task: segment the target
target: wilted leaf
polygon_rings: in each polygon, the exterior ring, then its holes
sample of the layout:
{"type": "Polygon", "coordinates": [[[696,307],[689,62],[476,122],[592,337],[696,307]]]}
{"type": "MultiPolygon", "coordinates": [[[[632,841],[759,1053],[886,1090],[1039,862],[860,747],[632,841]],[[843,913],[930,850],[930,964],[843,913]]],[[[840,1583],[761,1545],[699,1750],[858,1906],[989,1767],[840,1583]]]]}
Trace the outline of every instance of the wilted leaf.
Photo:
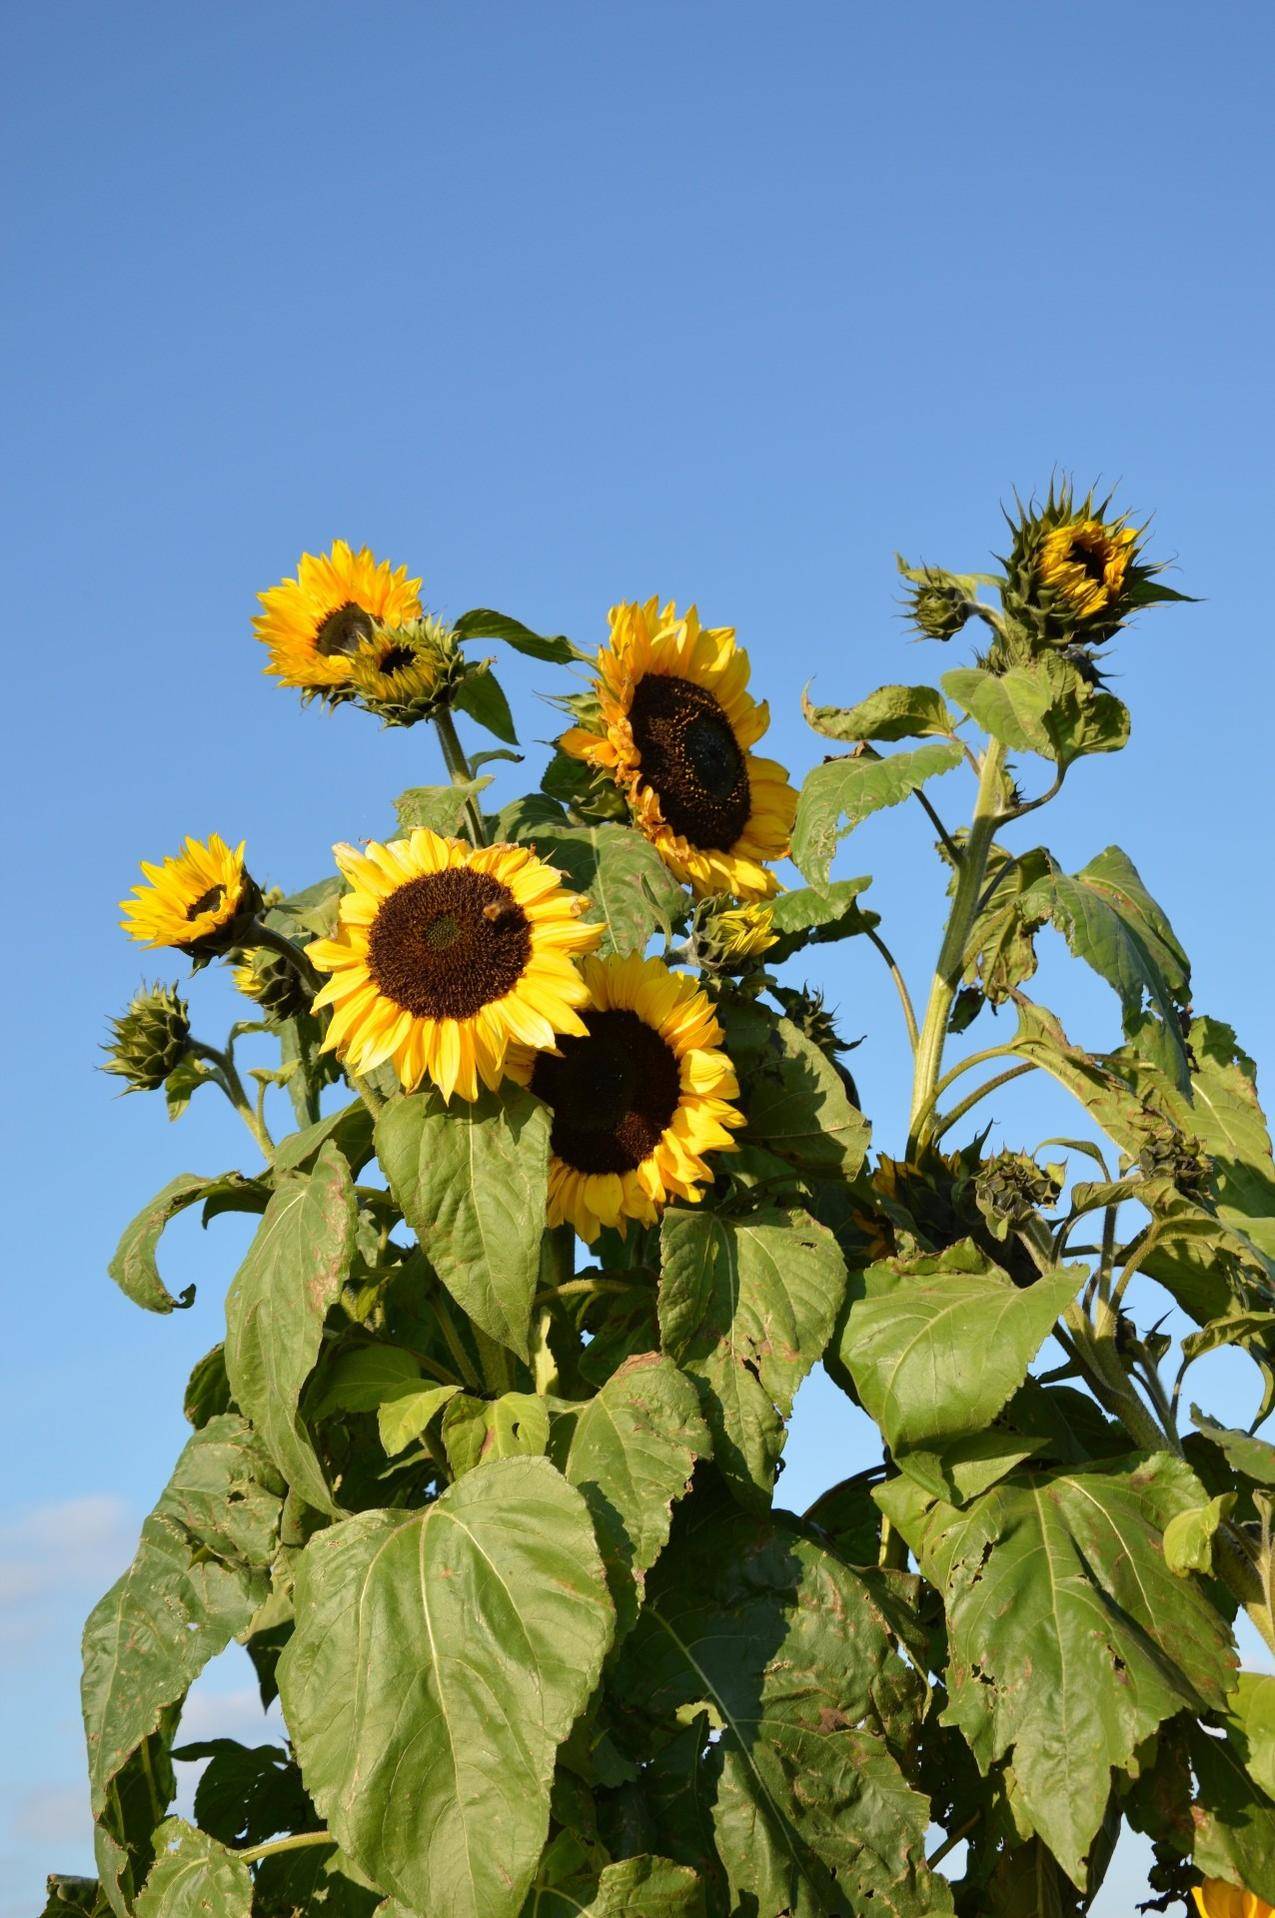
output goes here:
{"type": "Polygon", "coordinates": [[[949,737],[956,721],[939,692],[930,686],[884,685],[850,709],[812,705],[804,692],[801,705],[808,724],[819,734],[840,741],[866,741],[897,742],[906,738],[949,737]]]}
{"type": "Polygon", "coordinates": [[[180,1173],[154,1197],[125,1230],[109,1268],[110,1275],[131,1300],[149,1310],[164,1313],[191,1306],[196,1291],[192,1284],[175,1299],[161,1280],[156,1263],[157,1245],[169,1221],[191,1206],[219,1195],[240,1194],[251,1203],[251,1209],[263,1209],[267,1195],[261,1185],[234,1172],[210,1178],[180,1173]]]}
{"type": "Polygon", "coordinates": [[[161,1825],[156,1835],[156,1860],[135,1906],[136,1918],[199,1918],[251,1918],[252,1880],[247,1866],[212,1837],[175,1817],[161,1825]]]}

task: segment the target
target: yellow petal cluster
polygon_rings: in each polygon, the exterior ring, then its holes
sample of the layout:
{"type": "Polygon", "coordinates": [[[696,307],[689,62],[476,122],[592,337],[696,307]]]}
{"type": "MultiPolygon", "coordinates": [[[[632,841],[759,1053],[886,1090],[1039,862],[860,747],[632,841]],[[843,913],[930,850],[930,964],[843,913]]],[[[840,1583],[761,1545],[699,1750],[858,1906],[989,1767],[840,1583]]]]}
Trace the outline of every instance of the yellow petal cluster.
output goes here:
{"type": "Polygon", "coordinates": [[[265,671],[302,693],[331,695],[349,684],[352,656],[380,624],[401,626],[421,615],[420,579],[408,579],[406,567],[392,568],[388,561],[378,561],[368,547],[355,552],[346,541],[337,540],[325,555],[302,554],[295,579],[287,579],[257,596],[264,610],[252,621],[258,638],[268,647],[269,656],[265,671]]]}
{"type": "Polygon", "coordinates": [[[1271,1918],[1275,1909],[1269,1903],[1253,1894],[1219,1879],[1209,1878],[1193,1889],[1193,1898],[1201,1918],[1271,1918]]]}
{"type": "Polygon", "coordinates": [[[1056,593],[1077,620],[1084,620],[1107,610],[1121,598],[1130,564],[1135,556],[1136,530],[1120,522],[1111,524],[1092,517],[1064,522],[1048,533],[1042,544],[1039,562],[1039,579],[1056,593]]]}
{"type": "Polygon", "coordinates": [[[184,851],[157,864],[139,862],[147,883],[134,888],[133,896],[119,903],[126,916],[121,928],[145,946],[189,949],[231,923],[242,907],[249,882],[245,875],[244,842],[233,850],[215,833],[205,842],[187,837],[184,851]]]}

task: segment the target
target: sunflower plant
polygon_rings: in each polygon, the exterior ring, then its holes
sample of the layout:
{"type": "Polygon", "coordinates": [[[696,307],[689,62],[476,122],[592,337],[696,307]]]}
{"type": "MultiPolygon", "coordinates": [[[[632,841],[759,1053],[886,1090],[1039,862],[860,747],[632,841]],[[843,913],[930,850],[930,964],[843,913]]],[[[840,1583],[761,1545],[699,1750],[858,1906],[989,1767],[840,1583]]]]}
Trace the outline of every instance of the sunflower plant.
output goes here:
{"type": "Polygon", "coordinates": [[[260,1223],[225,1296],[224,1331],[184,1389],[190,1434],[125,1571],[86,1623],[83,1690],[98,1877],[51,1879],[46,1918],[289,1918],[823,1918],[1058,1918],[1088,1910],[1125,1822],[1154,1844],[1151,1909],[1263,1914],[1275,1899],[1275,1675],[1238,1666],[1238,1614],[1275,1650],[1275,1448],[1259,1431],[1275,1400],[1275,1166],[1250,1063],[1228,1026],[1193,1009],[1187,954],[1126,853],[1110,845],[1072,873],[1036,837],[1036,815],[1090,755],[1124,748],[1130,715],[1105,682],[1106,651],[1139,610],[1173,599],[1132,520],[1065,487],[1014,509],[1001,570],[980,576],[900,563],[914,632],[939,644],[976,634],[974,655],[926,684],[886,684],[849,706],[805,705],[816,762],[799,789],[761,747],[770,718],[733,632],[656,597],[617,605],[596,653],[483,608],[446,623],[423,608],[418,579],[342,542],[260,597],[268,673],[304,698],[434,730],[443,776],[400,795],[383,840],[338,848],[324,877],[286,893],[253,877],[249,852],[214,835],[143,869],[123,924],[150,955],[227,968],[246,1012],[219,1044],[199,1037],[198,981],[147,984],[113,1024],[106,1069],[181,1114],[198,1087],[217,1086],[251,1135],[248,1167],[173,1179],[125,1229],[110,1273],[133,1304],[161,1314],[191,1305],[160,1276],[159,1241],[177,1213],[248,1212],[260,1223]],[[873,812],[903,804],[937,848],[942,923],[925,993],[914,998],[858,876],[833,875],[841,844],[873,812]],[[843,1037],[803,964],[832,943],[894,979],[912,1111],[897,1154],[872,1149],[843,1037]],[[804,1513],[786,1508],[782,1457],[795,1394],[820,1364],[880,1436],[871,1462],[827,1457],[827,1488],[804,1513]],[[563,719],[537,791],[497,806],[492,782],[517,735],[486,641],[542,662],[563,719]],[[182,1702],[204,1664],[235,1640],[246,1649],[278,1735],[185,1741],[182,1702]],[[1029,990],[1050,929],[1117,994],[1123,1042],[1091,1051],[1029,990]],[[991,1138],[999,1089],[1028,1072],[1052,1076],[1077,1108],[1068,1136],[1032,1150],[991,1138]],[[1222,1346],[1252,1361],[1257,1413],[1247,1425],[1194,1404],[1190,1368],[1222,1346]],[[176,1766],[199,1763],[198,1783],[174,1813],[176,1766]],[[276,1056],[246,1074],[235,1055],[245,1037],[276,1056]],[[503,742],[475,755],[461,725],[503,742]]]}

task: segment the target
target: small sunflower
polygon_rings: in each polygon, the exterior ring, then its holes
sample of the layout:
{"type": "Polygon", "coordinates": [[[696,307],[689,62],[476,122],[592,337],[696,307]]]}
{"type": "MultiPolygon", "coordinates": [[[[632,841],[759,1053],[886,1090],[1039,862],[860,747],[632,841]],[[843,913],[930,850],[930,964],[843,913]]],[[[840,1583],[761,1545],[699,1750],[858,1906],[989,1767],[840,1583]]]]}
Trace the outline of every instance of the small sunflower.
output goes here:
{"type": "Polygon", "coordinates": [[[574,726],[560,739],[561,750],[608,774],[626,794],[633,819],[673,872],[702,896],[720,891],[745,900],[768,897],[779,889],[766,864],[786,855],[797,799],[783,766],[750,752],[769,724],[768,707],[748,695],[749,657],[735,642],[733,629],[704,629],[693,607],[680,619],[672,601],[662,608],[654,597],[644,604],[626,603],[611,609],[611,640],[598,653],[598,727],[574,726]]]}
{"type": "Polygon", "coordinates": [[[733,906],[724,898],[710,898],[703,901],[696,912],[693,927],[698,962],[708,970],[732,973],[747,971],[776,944],[779,936],[773,928],[773,908],[756,903],[733,906]]]}
{"type": "Polygon", "coordinates": [[[1117,605],[1122,598],[1130,564],[1136,553],[1137,532],[1122,522],[1108,523],[1098,518],[1080,518],[1056,526],[1043,540],[1038,563],[1039,579],[1065,604],[1075,619],[1083,622],[1117,605]]]}
{"type": "Polygon", "coordinates": [[[1275,1908],[1255,1894],[1244,1890],[1219,1879],[1209,1878],[1193,1889],[1193,1899],[1201,1918],[1273,1918],[1275,1908]]]}
{"type": "Polygon", "coordinates": [[[690,976],[673,972],[660,960],[633,956],[586,959],[581,968],[591,999],[581,1036],[563,1038],[554,1050],[532,1053],[519,1046],[510,1056],[509,1072],[549,1105],[552,1113],[548,1224],[570,1223],[585,1242],[592,1242],[602,1225],[624,1229],[629,1218],[652,1224],[671,1197],[694,1204],[713,1175],[703,1154],[736,1148],[730,1132],[745,1121],[731,1101],[739,1095],[735,1070],[721,1046],[723,1035],[708,997],[690,976]]]}
{"type": "Polygon", "coordinates": [[[147,884],[135,887],[134,896],[119,903],[127,916],[120,924],[131,937],[150,947],[173,947],[201,961],[228,950],[246,930],[260,901],[259,890],[245,870],[243,841],[234,851],[215,833],[205,843],[187,837],[185,851],[157,865],[140,862],[147,884]]]}
{"type": "Polygon", "coordinates": [[[311,996],[294,965],[283,955],[264,947],[246,950],[232,972],[233,982],[240,992],[255,1003],[269,1019],[282,1022],[305,1015],[311,1008],[311,996]]]}
{"type": "Polygon", "coordinates": [[[314,1008],[333,1007],[323,1049],[336,1051],[355,1071],[366,1072],[389,1060],[408,1091],[430,1077],[446,1096],[475,1100],[480,1082],[494,1091],[505,1074],[507,1049],[514,1040],[534,1048],[552,1046],[558,1034],[582,1035],[586,1030],[577,1011],[589,998],[574,958],[597,944],[603,928],[581,922],[587,902],[561,885],[561,875],[525,848],[505,844],[479,849],[420,827],[404,841],[334,849],[337,863],[352,888],[340,901],[337,935],[309,945],[310,960],[332,976],[314,1000],[314,1008]]]}
{"type": "Polygon", "coordinates": [[[461,675],[463,664],[458,643],[447,625],[428,615],[402,625],[377,627],[371,636],[359,642],[349,658],[348,692],[390,726],[408,725],[429,717],[447,702],[461,675]]]}
{"type": "Polygon", "coordinates": [[[420,616],[420,579],[408,579],[406,566],[394,570],[388,561],[378,561],[367,547],[356,553],[345,541],[337,540],[327,555],[302,555],[295,579],[287,579],[258,596],[265,610],[252,621],[258,638],[270,649],[266,670],[286,686],[300,690],[306,698],[318,693],[331,700],[349,685],[351,655],[383,625],[398,626],[420,616]]]}

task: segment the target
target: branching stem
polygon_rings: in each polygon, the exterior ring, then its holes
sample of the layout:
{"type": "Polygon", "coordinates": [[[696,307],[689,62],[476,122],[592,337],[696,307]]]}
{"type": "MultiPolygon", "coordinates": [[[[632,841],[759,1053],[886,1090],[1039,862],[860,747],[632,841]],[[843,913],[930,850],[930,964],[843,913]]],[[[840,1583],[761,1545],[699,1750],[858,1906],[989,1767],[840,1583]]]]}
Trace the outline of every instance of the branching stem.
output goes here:
{"type": "MultiPolygon", "coordinates": [[[[448,774],[454,782],[468,784],[473,781],[474,775],[458,735],[450,710],[444,707],[434,715],[433,721],[448,774]]],[[[465,800],[464,812],[467,830],[472,844],[477,848],[487,845],[487,837],[481,809],[471,793],[465,800]]]]}

